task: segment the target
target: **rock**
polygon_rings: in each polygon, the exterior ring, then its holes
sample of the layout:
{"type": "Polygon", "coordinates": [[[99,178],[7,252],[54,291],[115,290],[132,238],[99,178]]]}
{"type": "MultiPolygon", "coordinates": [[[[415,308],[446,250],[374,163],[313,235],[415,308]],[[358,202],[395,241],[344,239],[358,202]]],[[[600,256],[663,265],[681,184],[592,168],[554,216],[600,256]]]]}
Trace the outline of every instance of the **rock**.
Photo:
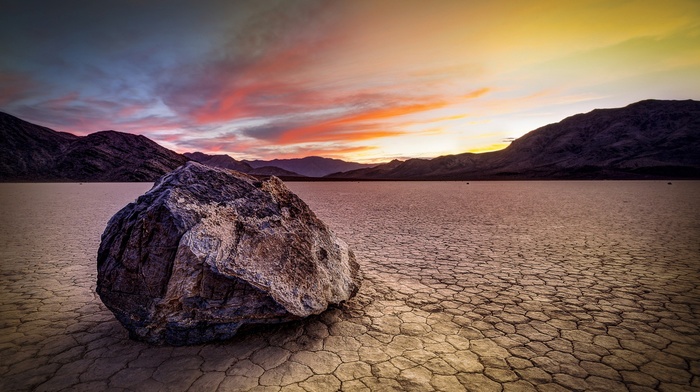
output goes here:
{"type": "Polygon", "coordinates": [[[285,322],[323,312],[330,304],[337,304],[350,298],[358,291],[361,273],[352,251],[319,220],[306,204],[275,177],[262,181],[239,172],[210,167],[194,162],[188,163],[161,178],[151,190],[121,210],[110,220],[102,237],[97,260],[97,292],[104,303],[128,330],[132,338],[153,343],[194,344],[231,338],[242,326],[285,322]]]}

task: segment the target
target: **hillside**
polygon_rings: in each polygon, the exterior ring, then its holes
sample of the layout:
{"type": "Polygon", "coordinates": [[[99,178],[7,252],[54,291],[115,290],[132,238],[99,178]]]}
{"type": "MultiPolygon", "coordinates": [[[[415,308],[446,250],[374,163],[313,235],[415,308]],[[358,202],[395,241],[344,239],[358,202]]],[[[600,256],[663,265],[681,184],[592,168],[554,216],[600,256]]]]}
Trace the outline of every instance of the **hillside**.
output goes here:
{"type": "Polygon", "coordinates": [[[185,163],[188,159],[155,143],[146,137],[112,131],[97,132],[83,137],[56,131],[30,123],[5,113],[0,113],[0,181],[101,181],[110,182],[153,181],[162,175],[185,163]]]}
{"type": "Polygon", "coordinates": [[[230,169],[253,175],[267,176],[274,175],[280,177],[305,177],[297,173],[273,166],[265,166],[253,167],[245,161],[239,161],[225,154],[211,155],[200,152],[188,153],[182,154],[193,160],[206,165],[211,166],[230,169]]]}
{"type": "Polygon", "coordinates": [[[353,162],[349,162],[337,159],[319,157],[317,156],[309,156],[311,157],[288,159],[260,160],[246,161],[242,161],[257,169],[266,166],[273,166],[309,177],[322,177],[332,173],[343,172],[353,170],[373,167],[377,164],[364,164],[353,162]]]}
{"type": "Polygon", "coordinates": [[[585,114],[574,115],[559,122],[536,129],[512,142],[508,148],[494,152],[478,154],[469,153],[439,157],[432,159],[411,159],[404,162],[393,162],[372,168],[332,174],[331,178],[377,179],[621,179],[666,177],[671,178],[700,178],[700,102],[691,100],[681,101],[646,100],[618,109],[597,109],[585,114]]]}
{"type": "Polygon", "coordinates": [[[585,114],[578,114],[532,131],[514,141],[505,150],[479,154],[468,153],[438,157],[433,159],[412,159],[377,165],[367,165],[320,157],[263,161],[238,161],[227,155],[210,155],[199,153],[178,154],[159,145],[146,137],[112,131],[103,131],[80,137],[33,124],[4,113],[0,113],[0,181],[152,181],[191,159],[210,165],[232,169],[255,175],[274,175],[291,179],[323,176],[327,179],[465,180],[472,179],[640,179],[663,178],[700,178],[700,101],[679,101],[645,100],[617,109],[597,109],[585,114]]]}

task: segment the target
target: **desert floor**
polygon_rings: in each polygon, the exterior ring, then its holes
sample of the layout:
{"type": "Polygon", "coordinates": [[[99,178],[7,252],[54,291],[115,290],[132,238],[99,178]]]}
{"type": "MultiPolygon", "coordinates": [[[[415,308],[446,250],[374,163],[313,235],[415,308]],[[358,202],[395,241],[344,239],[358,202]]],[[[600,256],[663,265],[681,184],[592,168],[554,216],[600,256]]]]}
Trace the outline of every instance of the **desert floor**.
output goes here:
{"type": "Polygon", "coordinates": [[[94,293],[96,274],[95,259],[100,236],[110,215],[148,189],[151,184],[0,184],[0,390],[281,391],[363,391],[398,390],[421,391],[559,391],[580,390],[629,391],[682,391],[700,388],[700,182],[530,182],[368,183],[292,183],[288,185],[353,249],[364,272],[364,283],[357,296],[343,305],[307,319],[246,334],[225,342],[186,347],[151,346],[132,340],[94,293]]]}

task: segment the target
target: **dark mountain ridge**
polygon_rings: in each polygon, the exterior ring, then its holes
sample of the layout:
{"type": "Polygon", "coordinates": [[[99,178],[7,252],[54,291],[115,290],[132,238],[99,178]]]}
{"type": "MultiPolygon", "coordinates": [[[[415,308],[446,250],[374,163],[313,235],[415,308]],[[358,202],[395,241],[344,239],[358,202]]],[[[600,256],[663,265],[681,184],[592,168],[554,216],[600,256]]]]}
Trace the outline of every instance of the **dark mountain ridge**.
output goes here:
{"type": "Polygon", "coordinates": [[[322,177],[332,173],[341,172],[378,166],[375,164],[364,164],[353,162],[344,161],[339,159],[325,158],[317,156],[308,156],[310,157],[287,159],[259,160],[247,161],[242,161],[257,169],[261,167],[270,166],[277,167],[309,177],[322,177]]]}
{"type": "Polygon", "coordinates": [[[454,180],[480,179],[622,179],[666,177],[681,178],[700,178],[700,102],[691,100],[681,101],[644,100],[618,109],[597,109],[588,113],[571,116],[557,123],[538,128],[515,140],[504,150],[479,154],[468,153],[438,157],[433,159],[410,159],[401,163],[393,162],[370,169],[364,169],[332,174],[329,178],[454,180]]]}
{"type": "Polygon", "coordinates": [[[264,166],[254,167],[245,161],[239,161],[227,155],[223,154],[211,155],[200,152],[186,152],[183,155],[192,160],[210,166],[230,169],[253,175],[266,176],[274,175],[280,177],[304,177],[303,175],[274,166],[264,166]]]}
{"type": "Polygon", "coordinates": [[[438,157],[433,159],[412,159],[377,165],[367,165],[319,157],[265,161],[238,161],[227,155],[210,155],[198,153],[177,154],[142,136],[112,131],[101,131],[82,137],[36,125],[0,112],[0,181],[152,181],[191,159],[214,166],[229,168],[255,175],[274,175],[290,179],[299,178],[314,179],[302,175],[316,176],[335,168],[361,167],[353,170],[331,174],[322,179],[453,180],[484,179],[613,179],[700,178],[700,101],[679,101],[645,100],[617,109],[598,109],[569,117],[557,123],[538,128],[515,140],[504,150],[479,154],[468,153],[438,157]],[[296,166],[300,171],[289,170],[296,166]]]}
{"type": "Polygon", "coordinates": [[[185,163],[187,158],[163,147],[143,136],[113,131],[101,131],[82,137],[63,132],[57,132],[47,128],[30,123],[0,111],[0,181],[88,181],[123,182],[153,181],[162,175],[185,163]]]}
{"type": "Polygon", "coordinates": [[[236,160],[228,155],[212,155],[199,152],[185,152],[183,155],[190,159],[200,163],[212,166],[236,170],[241,172],[248,173],[254,169],[248,164],[244,162],[236,160]]]}

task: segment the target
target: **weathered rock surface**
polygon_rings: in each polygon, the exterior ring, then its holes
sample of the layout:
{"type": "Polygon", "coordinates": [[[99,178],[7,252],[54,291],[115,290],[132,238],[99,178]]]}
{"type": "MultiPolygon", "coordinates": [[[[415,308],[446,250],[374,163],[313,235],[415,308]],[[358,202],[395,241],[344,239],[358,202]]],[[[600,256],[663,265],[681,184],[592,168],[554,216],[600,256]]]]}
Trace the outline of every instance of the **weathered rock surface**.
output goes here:
{"type": "Polygon", "coordinates": [[[161,178],[150,191],[117,213],[109,222],[102,238],[97,261],[98,272],[97,291],[104,303],[129,331],[132,338],[154,343],[191,344],[231,338],[243,325],[277,323],[321,313],[329,306],[348,299],[356,293],[360,284],[359,267],[352,252],[315,215],[304,202],[275,177],[262,181],[241,173],[189,162],[184,166],[161,178]]]}

